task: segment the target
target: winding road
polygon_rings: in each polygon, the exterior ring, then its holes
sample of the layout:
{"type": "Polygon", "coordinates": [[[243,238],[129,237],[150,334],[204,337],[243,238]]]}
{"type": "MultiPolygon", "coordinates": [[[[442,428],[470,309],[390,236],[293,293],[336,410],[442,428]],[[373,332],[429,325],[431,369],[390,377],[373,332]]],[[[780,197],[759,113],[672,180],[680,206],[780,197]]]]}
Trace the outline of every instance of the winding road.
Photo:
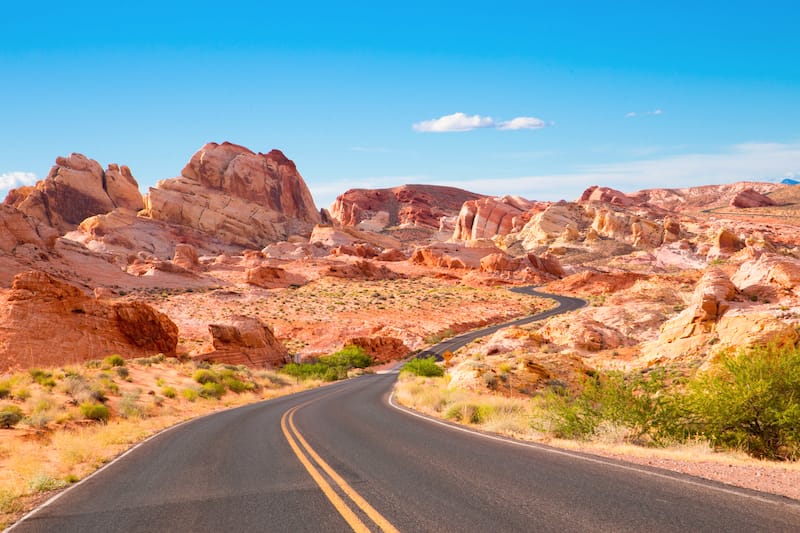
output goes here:
{"type": "MultiPolygon", "coordinates": [[[[305,392],[226,411],[189,422],[157,435],[29,515],[11,528],[16,532],[275,531],[299,532],[344,531],[496,531],[800,531],[800,502],[723,485],[669,472],[481,434],[427,418],[398,407],[389,400],[395,374],[367,375],[305,392]]],[[[583,304],[580,300],[559,298],[560,307],[545,313],[556,314],[583,304]]],[[[455,347],[452,338],[430,352],[436,354],[455,347]]],[[[492,329],[460,336],[461,341],[492,329]]],[[[542,314],[521,319],[526,322],[541,319],[542,314]]]]}

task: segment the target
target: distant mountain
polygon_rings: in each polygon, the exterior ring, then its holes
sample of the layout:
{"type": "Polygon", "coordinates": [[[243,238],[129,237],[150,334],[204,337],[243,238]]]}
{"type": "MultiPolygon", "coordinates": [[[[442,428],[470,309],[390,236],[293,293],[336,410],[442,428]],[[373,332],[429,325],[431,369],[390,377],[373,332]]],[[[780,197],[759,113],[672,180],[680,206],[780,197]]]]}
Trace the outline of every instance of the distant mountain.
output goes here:
{"type": "Polygon", "coordinates": [[[800,181],[788,178],[784,178],[780,183],[782,184],[791,185],[795,185],[800,184],[800,181]]]}

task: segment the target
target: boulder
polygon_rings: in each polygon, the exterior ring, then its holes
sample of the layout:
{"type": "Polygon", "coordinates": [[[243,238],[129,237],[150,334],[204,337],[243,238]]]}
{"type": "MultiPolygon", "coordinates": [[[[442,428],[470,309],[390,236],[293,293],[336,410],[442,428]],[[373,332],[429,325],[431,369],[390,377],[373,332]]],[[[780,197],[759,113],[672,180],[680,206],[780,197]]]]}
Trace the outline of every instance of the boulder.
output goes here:
{"type": "Polygon", "coordinates": [[[144,215],[153,219],[186,226],[216,237],[226,243],[249,247],[262,247],[268,243],[284,240],[290,235],[310,232],[313,226],[321,222],[321,215],[314,205],[310,192],[293,162],[276,149],[266,154],[255,153],[244,147],[225,142],[207,144],[194,155],[179,177],[160,181],[155,188],[151,188],[145,199],[144,215]]]}
{"type": "Polygon", "coordinates": [[[143,207],[143,200],[136,181],[127,166],[111,164],[105,172],[98,162],[80,154],[74,153],[67,157],[59,157],[46,178],[40,181],[32,188],[25,188],[10,192],[5,201],[6,205],[13,205],[23,212],[53,227],[62,234],[75,229],[85,219],[91,216],[110,212],[117,207],[136,211],[143,207]]]}
{"type": "Polygon", "coordinates": [[[764,253],[756,259],[745,261],[733,275],[730,279],[740,291],[750,296],[769,298],[777,296],[794,294],[800,296],[800,260],[793,258],[764,253]]]}
{"type": "Polygon", "coordinates": [[[383,265],[377,265],[371,261],[367,260],[360,260],[350,263],[342,263],[329,266],[323,275],[331,277],[360,280],[390,280],[403,278],[403,275],[390,269],[383,265]]]}
{"type": "Polygon", "coordinates": [[[81,289],[43,272],[29,271],[17,275],[8,294],[0,299],[0,349],[0,371],[13,368],[50,367],[75,364],[116,354],[127,358],[149,356],[159,353],[175,355],[178,339],[178,328],[168,317],[142,302],[124,302],[114,303],[85,294],[81,289]]]}
{"type": "Polygon", "coordinates": [[[186,270],[197,270],[200,266],[199,258],[196,248],[189,244],[176,244],[172,262],[176,265],[186,270]]]}
{"type": "Polygon", "coordinates": [[[245,271],[246,283],[265,289],[284,288],[294,285],[301,285],[305,284],[307,280],[301,276],[290,273],[279,267],[262,265],[251,268],[249,268],[245,271]]]}
{"type": "Polygon", "coordinates": [[[36,219],[9,205],[0,205],[0,251],[12,254],[19,245],[30,244],[42,249],[51,249],[58,237],[58,232],[49,226],[36,219]]]}
{"type": "Polygon", "coordinates": [[[624,193],[620,191],[607,187],[602,187],[595,185],[586,189],[578,201],[581,202],[591,202],[608,203],[621,206],[629,206],[634,204],[634,200],[624,193]]]}
{"type": "Polygon", "coordinates": [[[287,350],[276,338],[272,329],[257,318],[238,315],[223,323],[208,325],[213,341],[214,352],[194,356],[197,359],[232,365],[245,365],[256,368],[276,367],[292,361],[287,350]]]}

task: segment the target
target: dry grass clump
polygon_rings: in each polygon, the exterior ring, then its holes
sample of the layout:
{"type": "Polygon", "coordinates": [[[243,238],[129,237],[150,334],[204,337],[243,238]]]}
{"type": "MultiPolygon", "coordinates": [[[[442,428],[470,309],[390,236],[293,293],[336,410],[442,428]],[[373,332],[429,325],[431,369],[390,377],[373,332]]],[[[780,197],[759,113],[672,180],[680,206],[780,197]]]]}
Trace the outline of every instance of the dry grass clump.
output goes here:
{"type": "Polygon", "coordinates": [[[185,363],[159,356],[130,360],[114,357],[77,366],[54,369],[41,369],[0,376],[0,406],[20,413],[20,419],[8,429],[0,430],[0,529],[10,524],[50,492],[61,489],[83,478],[136,443],[161,430],[182,421],[217,410],[271,398],[317,386],[319,381],[296,382],[274,371],[255,371],[246,367],[185,363]]]}

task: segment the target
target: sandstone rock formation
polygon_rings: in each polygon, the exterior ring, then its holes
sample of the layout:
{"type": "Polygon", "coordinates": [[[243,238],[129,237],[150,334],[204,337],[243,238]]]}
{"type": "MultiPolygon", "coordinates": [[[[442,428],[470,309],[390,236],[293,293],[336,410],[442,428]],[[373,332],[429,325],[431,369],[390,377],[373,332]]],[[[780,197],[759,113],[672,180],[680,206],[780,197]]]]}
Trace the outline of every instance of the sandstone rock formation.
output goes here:
{"type": "Polygon", "coordinates": [[[437,230],[440,226],[440,218],[456,216],[465,201],[480,199],[482,195],[451,187],[428,185],[405,185],[388,189],[352,189],[339,196],[331,206],[330,213],[333,219],[338,223],[345,226],[354,226],[374,231],[379,231],[387,227],[400,225],[419,226],[437,230]]]}
{"type": "Polygon", "coordinates": [[[500,253],[499,249],[490,241],[470,241],[466,243],[438,243],[427,246],[417,247],[412,254],[410,261],[415,264],[453,269],[479,269],[481,265],[481,260],[488,255],[500,253]]]}
{"type": "Polygon", "coordinates": [[[43,272],[31,271],[16,275],[9,294],[0,297],[0,369],[60,366],[98,359],[114,354],[130,357],[150,356],[159,353],[175,355],[178,339],[178,328],[168,317],[142,302],[109,303],[87,295],[77,287],[59,280],[43,272]]]}
{"type": "Polygon", "coordinates": [[[59,233],[49,226],[42,223],[37,219],[26,215],[21,211],[11,206],[5,205],[0,205],[0,251],[12,254],[19,245],[32,245],[42,249],[52,248],[59,233]]]}
{"type": "Polygon", "coordinates": [[[772,206],[776,205],[776,202],[769,197],[751,188],[747,188],[735,194],[735,195],[730,201],[730,205],[737,208],[748,208],[772,206]]]}
{"type": "Polygon", "coordinates": [[[128,167],[110,164],[105,172],[98,162],[88,158],[81,154],[74,153],[67,157],[59,157],[46,178],[38,182],[34,187],[11,191],[4,203],[17,207],[21,211],[55,228],[62,234],[74,229],[85,219],[91,216],[109,212],[116,208],[121,208],[137,211],[143,207],[143,201],[137,183],[128,167]]]}
{"type": "Polygon", "coordinates": [[[233,365],[247,365],[255,368],[276,367],[291,361],[288,351],[275,337],[271,328],[256,318],[238,315],[233,317],[226,323],[209,325],[209,330],[213,339],[214,352],[198,355],[198,359],[233,365]]]}
{"type": "Polygon", "coordinates": [[[405,276],[388,268],[384,265],[377,265],[371,261],[367,260],[358,260],[351,263],[341,263],[329,266],[323,275],[327,276],[347,279],[366,280],[387,280],[398,279],[405,276]]]}
{"type": "Polygon", "coordinates": [[[543,338],[554,344],[571,347],[581,351],[594,352],[609,349],[614,349],[626,345],[626,338],[620,331],[596,320],[585,314],[573,314],[575,315],[559,316],[552,319],[539,331],[543,338]]]}
{"type": "Polygon", "coordinates": [[[578,201],[581,202],[593,202],[608,203],[623,206],[628,206],[633,205],[634,200],[624,193],[620,191],[611,188],[594,185],[586,189],[578,201]]]}
{"type": "Polygon", "coordinates": [[[769,299],[792,294],[800,296],[800,260],[793,258],[764,253],[756,259],[745,261],[730,279],[742,293],[756,298],[769,299]]]}
{"type": "Polygon", "coordinates": [[[308,242],[313,245],[319,245],[331,248],[346,245],[352,245],[358,243],[364,243],[384,249],[389,248],[399,248],[401,245],[400,241],[390,236],[378,234],[370,231],[363,231],[350,227],[335,227],[319,225],[314,227],[308,242]]]}
{"type": "Polygon", "coordinates": [[[189,244],[179,244],[181,243],[175,245],[175,250],[172,263],[186,270],[197,270],[200,266],[199,257],[195,247],[189,244]]]}
{"type": "Polygon", "coordinates": [[[463,204],[457,218],[453,235],[453,240],[472,240],[497,236],[503,236],[515,231],[519,231],[530,219],[532,215],[531,210],[535,208],[538,204],[526,200],[520,197],[506,196],[502,198],[489,197],[468,201],[463,204]]]}
{"type": "Polygon", "coordinates": [[[394,337],[378,336],[372,337],[359,337],[353,338],[347,341],[346,345],[354,345],[362,348],[368,355],[372,356],[376,363],[383,363],[402,359],[410,353],[410,349],[401,339],[394,337]]]}
{"type": "Polygon", "coordinates": [[[321,222],[321,215],[315,208],[311,194],[293,162],[276,149],[267,154],[255,153],[244,147],[225,142],[207,144],[196,153],[177,178],[162,181],[146,195],[144,215],[154,219],[190,227],[229,243],[242,246],[261,247],[268,243],[284,240],[290,235],[310,232],[313,225],[321,222]]]}
{"type": "Polygon", "coordinates": [[[298,275],[290,273],[279,267],[261,265],[246,269],[245,273],[246,283],[265,289],[284,288],[294,285],[298,286],[303,284],[308,280],[298,275]]]}

